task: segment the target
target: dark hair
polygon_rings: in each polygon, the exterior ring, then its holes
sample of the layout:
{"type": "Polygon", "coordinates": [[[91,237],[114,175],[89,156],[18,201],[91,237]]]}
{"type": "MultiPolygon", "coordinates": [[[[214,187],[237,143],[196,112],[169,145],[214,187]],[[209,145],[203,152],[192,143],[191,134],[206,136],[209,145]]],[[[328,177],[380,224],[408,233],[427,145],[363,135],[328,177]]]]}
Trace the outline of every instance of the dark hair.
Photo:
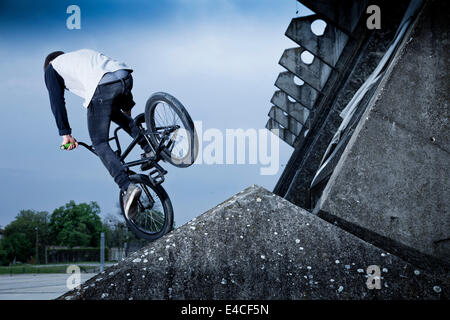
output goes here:
{"type": "Polygon", "coordinates": [[[44,72],[48,66],[52,60],[53,60],[60,55],[64,54],[64,52],[62,51],[55,51],[47,55],[47,56],[44,63],[44,72]]]}

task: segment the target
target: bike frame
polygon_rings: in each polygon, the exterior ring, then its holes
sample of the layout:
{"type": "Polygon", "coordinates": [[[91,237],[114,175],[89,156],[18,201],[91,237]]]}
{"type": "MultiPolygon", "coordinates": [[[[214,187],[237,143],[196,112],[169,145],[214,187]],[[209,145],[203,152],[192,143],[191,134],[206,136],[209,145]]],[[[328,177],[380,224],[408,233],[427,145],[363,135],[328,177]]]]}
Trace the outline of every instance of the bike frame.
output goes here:
{"type": "MultiPolygon", "coordinates": [[[[171,139],[166,146],[165,144],[169,137],[170,133],[180,128],[177,126],[157,127],[154,132],[148,132],[148,130],[143,129],[141,125],[144,121],[144,114],[142,113],[135,118],[136,123],[140,129],[140,134],[135,138],[132,141],[122,153],[121,145],[119,140],[118,133],[123,128],[117,127],[114,131],[113,137],[108,138],[108,142],[114,140],[117,147],[116,153],[122,163],[130,173],[135,173],[130,170],[131,167],[149,163],[149,170],[152,169],[148,174],[150,179],[155,185],[160,184],[164,181],[164,176],[168,172],[157,163],[163,159],[161,155],[164,148],[170,148],[174,142],[171,139]],[[138,160],[127,162],[125,162],[125,159],[137,144],[143,135],[144,137],[154,153],[154,156],[138,160]],[[147,137],[148,134],[159,135],[163,135],[156,149],[154,147],[147,137]]],[[[83,142],[78,142],[78,144],[84,147],[96,155],[94,147],[83,142]]]]}

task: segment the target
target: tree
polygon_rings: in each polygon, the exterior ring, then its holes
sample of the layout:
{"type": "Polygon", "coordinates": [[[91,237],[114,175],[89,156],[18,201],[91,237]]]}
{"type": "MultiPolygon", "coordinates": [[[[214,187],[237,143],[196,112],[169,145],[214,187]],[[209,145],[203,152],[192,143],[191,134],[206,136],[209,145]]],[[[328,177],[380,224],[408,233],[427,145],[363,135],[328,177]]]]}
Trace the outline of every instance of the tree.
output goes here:
{"type": "Polygon", "coordinates": [[[90,246],[95,247],[99,246],[100,237],[100,233],[102,230],[102,223],[100,217],[99,218],[100,209],[99,205],[95,202],[77,204],[73,201],[71,201],[64,206],[63,206],[54,210],[51,216],[49,225],[52,244],[63,246],[73,247],[77,246],[86,247],[90,246]]]}
{"type": "Polygon", "coordinates": [[[29,260],[34,253],[34,249],[28,240],[26,234],[22,233],[15,233],[11,235],[2,239],[2,245],[5,255],[6,261],[10,262],[15,261],[25,262],[29,260]]]}
{"type": "Polygon", "coordinates": [[[38,229],[39,239],[40,244],[46,244],[48,240],[48,226],[47,222],[49,213],[45,211],[21,210],[20,212],[11,223],[6,226],[4,230],[4,237],[7,237],[15,233],[21,233],[25,234],[28,241],[34,245],[35,245],[36,235],[36,228],[38,229]]]}
{"type": "Polygon", "coordinates": [[[47,221],[48,217],[48,212],[43,211],[39,212],[31,210],[21,210],[20,212],[11,223],[6,226],[4,230],[4,237],[1,241],[0,248],[0,259],[5,263],[13,261],[15,259],[18,261],[25,262],[29,261],[36,252],[36,236],[38,233],[39,245],[39,249],[42,250],[43,246],[48,245],[49,233],[47,221]]]}
{"type": "Polygon", "coordinates": [[[9,261],[8,260],[7,256],[7,252],[4,247],[3,240],[0,240],[0,265],[7,265],[9,261]]]}
{"type": "Polygon", "coordinates": [[[107,247],[123,247],[125,243],[135,243],[144,244],[148,242],[143,239],[138,238],[134,233],[130,231],[126,223],[123,219],[122,213],[118,212],[117,216],[110,214],[107,215],[103,222],[103,229],[105,233],[105,239],[107,247]]]}

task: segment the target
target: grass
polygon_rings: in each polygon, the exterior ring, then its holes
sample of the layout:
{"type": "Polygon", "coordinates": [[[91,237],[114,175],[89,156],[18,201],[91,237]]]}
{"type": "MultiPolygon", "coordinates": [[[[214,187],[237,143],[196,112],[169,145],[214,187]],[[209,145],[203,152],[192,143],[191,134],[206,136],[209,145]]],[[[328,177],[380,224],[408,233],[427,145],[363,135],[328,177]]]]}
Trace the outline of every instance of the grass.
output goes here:
{"type": "Polygon", "coordinates": [[[66,273],[67,266],[72,265],[78,265],[80,268],[81,272],[99,272],[99,266],[83,266],[80,261],[80,266],[76,263],[69,263],[57,265],[52,265],[48,266],[44,265],[35,265],[25,264],[9,266],[0,266],[0,275],[11,274],[29,274],[52,273],[66,273]]]}

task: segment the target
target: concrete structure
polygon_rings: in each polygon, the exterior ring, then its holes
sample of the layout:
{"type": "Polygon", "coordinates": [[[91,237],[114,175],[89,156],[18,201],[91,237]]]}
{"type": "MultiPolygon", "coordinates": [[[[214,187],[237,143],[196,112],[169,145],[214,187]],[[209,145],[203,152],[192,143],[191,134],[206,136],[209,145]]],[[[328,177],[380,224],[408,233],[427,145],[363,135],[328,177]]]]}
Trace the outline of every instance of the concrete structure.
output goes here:
{"type": "MultiPolygon", "coordinates": [[[[322,78],[328,75],[327,81],[321,86],[320,93],[308,86],[307,73],[299,72],[288,77],[290,72],[280,74],[274,85],[281,90],[276,92],[271,102],[286,112],[283,116],[269,114],[270,118],[266,127],[269,129],[280,128],[280,137],[295,149],[282,175],[274,189],[275,193],[306,209],[312,209],[314,205],[311,201],[311,184],[330,141],[342,121],[340,114],[365,80],[377,66],[393,39],[410,1],[404,0],[394,2],[390,1],[376,1],[372,3],[379,5],[383,13],[382,30],[368,30],[364,13],[355,1],[329,1],[331,6],[345,6],[335,12],[353,12],[353,19],[359,23],[353,24],[353,33],[345,33],[346,27],[333,23],[334,19],[327,18],[329,6],[325,6],[323,14],[319,11],[321,7],[314,1],[303,1],[305,5],[316,11],[315,15],[293,19],[286,32],[286,36],[305,48],[315,56],[315,61],[323,61],[334,69],[329,73],[325,68],[322,78]],[[298,133],[290,118],[294,118],[292,112],[288,112],[279,101],[288,99],[277,99],[275,104],[275,97],[281,95],[279,92],[292,98],[309,110],[308,118],[302,123],[302,130],[298,133]],[[322,36],[317,36],[311,32],[311,24],[319,18],[325,19],[327,25],[322,36]],[[293,81],[296,75],[306,83],[298,87],[293,81]],[[312,90],[316,95],[304,94],[312,90]],[[296,90],[303,93],[295,95],[296,90]]],[[[314,66],[304,64],[300,58],[293,61],[304,69],[314,66]]],[[[290,67],[291,71],[300,67],[290,67]]]]}
{"type": "Polygon", "coordinates": [[[241,192],[122,261],[86,282],[80,289],[66,293],[60,299],[306,299],[437,299],[448,298],[450,288],[448,280],[439,279],[391,254],[375,247],[258,186],[253,186],[241,192]],[[380,266],[381,289],[368,289],[366,269],[371,265],[380,266]]]}
{"type": "MultiPolygon", "coordinates": [[[[363,239],[433,271],[447,273],[450,269],[450,219],[448,195],[450,188],[448,169],[449,67],[448,19],[449,5],[441,1],[376,1],[382,12],[382,30],[368,30],[364,19],[357,16],[361,9],[355,2],[339,1],[313,1],[305,0],[301,2],[317,13],[312,16],[293,19],[285,34],[334,69],[322,69],[317,64],[315,83],[309,82],[321,94],[308,100],[314,104],[307,107],[310,113],[299,134],[290,121],[280,121],[281,115],[271,113],[268,128],[275,122],[282,125],[292,136],[286,142],[296,148],[275,189],[275,193],[333,223],[363,239]],[[363,85],[384,59],[394,41],[398,41],[376,81],[361,95],[363,85]],[[323,18],[328,24],[323,36],[314,38],[307,24],[319,17],[323,18]],[[363,97],[345,119],[345,113],[357,94],[363,97]],[[328,77],[326,82],[318,82],[320,77],[328,77]],[[345,21],[344,16],[354,18],[345,21]],[[345,15],[339,12],[351,12],[345,15]]],[[[282,62],[290,55],[285,52],[280,63],[300,77],[305,67],[297,57],[289,63],[282,62]]],[[[292,96],[292,82],[283,86],[283,94],[292,96]]]]}
{"type": "Polygon", "coordinates": [[[351,230],[352,224],[380,235],[385,239],[384,246],[396,246],[399,253],[402,245],[450,263],[450,180],[448,167],[450,162],[449,123],[450,44],[449,39],[450,21],[441,12],[450,12],[449,2],[431,2],[424,10],[396,56],[355,129],[336,166],[317,206],[316,211],[322,210],[324,215],[346,223],[351,230]]]}

